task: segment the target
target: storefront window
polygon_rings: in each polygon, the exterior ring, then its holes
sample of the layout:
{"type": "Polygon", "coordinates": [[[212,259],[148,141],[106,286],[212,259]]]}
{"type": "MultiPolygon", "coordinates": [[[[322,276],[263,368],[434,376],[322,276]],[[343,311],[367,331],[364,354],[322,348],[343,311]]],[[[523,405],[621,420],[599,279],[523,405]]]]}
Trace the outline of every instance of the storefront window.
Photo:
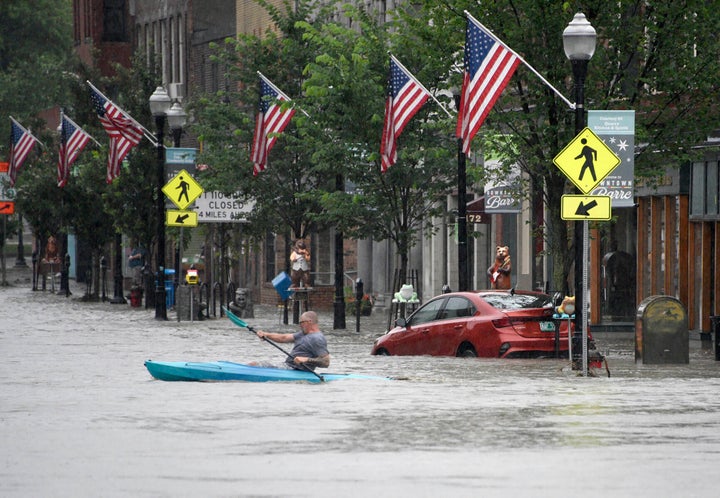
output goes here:
{"type": "Polygon", "coordinates": [[[718,192],[720,188],[720,175],[718,169],[718,160],[693,163],[691,183],[691,200],[690,215],[691,219],[715,220],[720,219],[720,204],[718,198],[718,192]]]}

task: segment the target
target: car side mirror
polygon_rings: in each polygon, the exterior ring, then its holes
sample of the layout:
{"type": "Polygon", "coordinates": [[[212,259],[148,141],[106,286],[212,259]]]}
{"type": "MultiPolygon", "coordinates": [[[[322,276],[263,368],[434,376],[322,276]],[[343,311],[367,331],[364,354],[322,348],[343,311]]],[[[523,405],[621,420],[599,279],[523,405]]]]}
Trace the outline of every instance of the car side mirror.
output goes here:
{"type": "Polygon", "coordinates": [[[406,318],[402,317],[396,319],[395,324],[396,326],[401,327],[406,327],[407,323],[407,322],[406,318]]]}

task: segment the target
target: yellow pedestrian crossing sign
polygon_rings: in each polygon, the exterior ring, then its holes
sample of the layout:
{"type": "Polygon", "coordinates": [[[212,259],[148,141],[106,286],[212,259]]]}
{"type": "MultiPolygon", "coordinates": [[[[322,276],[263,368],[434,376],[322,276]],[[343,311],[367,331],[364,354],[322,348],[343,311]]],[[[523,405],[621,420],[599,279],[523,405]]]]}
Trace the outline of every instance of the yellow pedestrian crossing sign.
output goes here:
{"type": "Polygon", "coordinates": [[[589,194],[606,178],[611,171],[620,164],[621,160],[590,128],[585,128],[554,158],[553,163],[585,194],[589,194]]]}
{"type": "Polygon", "coordinates": [[[204,190],[187,171],[183,169],[178,172],[176,176],[169,181],[162,189],[165,194],[180,210],[184,210],[188,206],[198,197],[202,194],[204,190]]]}
{"type": "Polygon", "coordinates": [[[611,220],[611,200],[610,196],[563,195],[561,198],[561,218],[564,220],[611,220]]]}
{"type": "Polygon", "coordinates": [[[191,227],[198,227],[198,212],[191,210],[186,211],[170,210],[166,210],[166,226],[191,227]]]}

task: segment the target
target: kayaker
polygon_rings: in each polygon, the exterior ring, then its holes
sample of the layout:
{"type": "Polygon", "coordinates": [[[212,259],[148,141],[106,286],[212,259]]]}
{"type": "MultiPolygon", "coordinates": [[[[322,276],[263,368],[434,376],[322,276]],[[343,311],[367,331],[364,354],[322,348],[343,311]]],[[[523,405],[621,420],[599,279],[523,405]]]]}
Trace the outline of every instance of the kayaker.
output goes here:
{"type": "Polygon", "coordinates": [[[299,323],[301,331],[294,333],[275,333],[259,330],[255,332],[259,338],[263,338],[280,343],[289,343],[294,342],[294,346],[289,356],[282,365],[268,364],[264,362],[251,362],[250,365],[269,367],[301,369],[307,368],[313,370],[317,367],[327,368],[330,363],[330,355],[328,351],[326,339],[319,326],[317,314],[313,311],[306,311],[300,317],[299,323]]]}

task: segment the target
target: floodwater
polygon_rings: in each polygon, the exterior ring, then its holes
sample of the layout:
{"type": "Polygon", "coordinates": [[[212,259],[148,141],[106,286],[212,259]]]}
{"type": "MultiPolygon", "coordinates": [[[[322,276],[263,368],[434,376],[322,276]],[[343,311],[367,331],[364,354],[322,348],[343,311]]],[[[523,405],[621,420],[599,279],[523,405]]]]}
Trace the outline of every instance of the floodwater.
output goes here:
{"type": "MultiPolygon", "coordinates": [[[[599,349],[607,355],[612,376],[580,377],[561,360],[499,360],[416,357],[373,357],[368,354],[373,339],[385,331],[382,318],[362,319],[360,333],[355,333],[355,317],[348,317],[347,330],[333,332],[331,314],[321,316],[333,358],[331,371],[399,377],[407,380],[345,380],[321,384],[289,383],[191,383],[154,381],[143,366],[144,360],[283,360],[281,352],[223,318],[198,322],[154,321],[154,311],[104,303],[81,303],[79,288],[71,298],[32,290],[25,284],[0,289],[0,378],[4,379],[0,397],[0,497],[18,497],[313,496],[433,497],[444,496],[632,497],[717,496],[720,461],[720,367],[710,347],[692,339],[690,365],[636,365],[631,336],[621,335],[596,337],[599,349]]],[[[255,306],[256,318],[245,321],[265,329],[290,332],[294,327],[281,324],[275,308],[255,306]]]]}

